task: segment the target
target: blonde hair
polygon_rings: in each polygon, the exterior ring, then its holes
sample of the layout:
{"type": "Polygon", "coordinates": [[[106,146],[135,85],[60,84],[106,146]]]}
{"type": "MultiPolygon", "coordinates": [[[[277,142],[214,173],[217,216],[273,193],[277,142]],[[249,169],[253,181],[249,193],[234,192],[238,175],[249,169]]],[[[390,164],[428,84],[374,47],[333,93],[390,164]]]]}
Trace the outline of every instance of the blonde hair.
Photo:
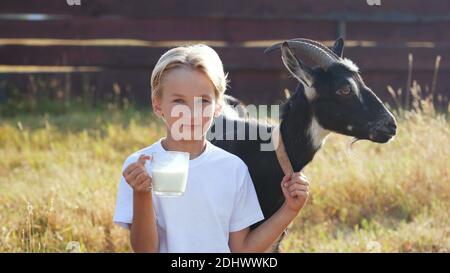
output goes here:
{"type": "Polygon", "coordinates": [[[182,46],[170,49],[160,57],[152,72],[151,79],[151,96],[157,98],[161,98],[162,94],[162,89],[161,82],[165,73],[171,69],[178,67],[188,67],[202,71],[211,81],[215,88],[215,93],[216,101],[221,101],[227,86],[227,74],[224,73],[223,65],[221,60],[215,50],[208,46],[201,44],[196,45],[182,46]]]}

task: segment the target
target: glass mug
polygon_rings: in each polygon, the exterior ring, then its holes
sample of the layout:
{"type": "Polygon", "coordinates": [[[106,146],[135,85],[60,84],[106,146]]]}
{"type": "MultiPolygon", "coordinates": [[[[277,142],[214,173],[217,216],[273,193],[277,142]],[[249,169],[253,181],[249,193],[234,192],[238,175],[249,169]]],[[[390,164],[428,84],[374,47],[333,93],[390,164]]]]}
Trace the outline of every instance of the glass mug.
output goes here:
{"type": "MultiPolygon", "coordinates": [[[[146,162],[151,165],[151,170],[150,175],[152,178],[152,187],[154,195],[169,197],[176,197],[181,196],[185,192],[187,181],[189,166],[189,159],[190,155],[188,152],[170,151],[166,151],[162,152],[155,152],[151,154],[151,160],[146,162]]],[[[148,172],[149,167],[147,167],[148,172]]]]}

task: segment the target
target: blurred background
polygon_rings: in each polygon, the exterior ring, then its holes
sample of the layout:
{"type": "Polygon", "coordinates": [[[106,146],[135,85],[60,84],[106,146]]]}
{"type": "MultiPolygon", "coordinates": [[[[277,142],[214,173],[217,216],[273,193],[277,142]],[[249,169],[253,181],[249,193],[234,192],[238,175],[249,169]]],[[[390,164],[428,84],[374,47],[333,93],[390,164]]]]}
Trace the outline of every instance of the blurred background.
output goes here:
{"type": "Polygon", "coordinates": [[[344,37],[346,41],[345,55],[356,62],[362,70],[365,81],[380,97],[390,98],[386,86],[405,89],[413,83],[408,82],[408,70],[412,69],[412,77],[427,90],[434,92],[443,104],[448,102],[450,86],[450,77],[446,76],[450,68],[450,3],[441,0],[421,1],[386,1],[379,6],[367,4],[366,0],[350,1],[288,1],[252,0],[243,2],[235,0],[225,1],[122,1],[80,0],[78,5],[76,0],[16,1],[2,1],[0,18],[2,27],[0,34],[1,78],[8,86],[2,85],[2,95],[0,101],[4,102],[14,96],[11,92],[16,88],[21,95],[41,96],[46,95],[61,99],[84,98],[94,103],[113,98],[143,105],[149,105],[149,76],[158,59],[167,49],[181,44],[203,42],[215,48],[221,57],[230,76],[231,83],[229,93],[249,103],[269,104],[280,98],[284,88],[294,88],[295,81],[288,78],[280,61],[280,54],[262,54],[265,48],[278,41],[298,37],[305,37],[323,42],[330,46],[337,37],[344,37]],[[433,82],[435,70],[440,63],[438,86],[433,82]],[[50,89],[39,85],[49,84],[50,89]],[[440,55],[442,62],[435,60],[440,55]],[[35,89],[46,88],[45,92],[35,89]]]}
{"type": "Polygon", "coordinates": [[[122,164],[129,154],[152,143],[165,133],[162,124],[152,113],[150,107],[150,74],[159,57],[169,48],[183,44],[204,43],[214,48],[221,57],[230,80],[228,93],[248,104],[279,104],[286,100],[285,89],[293,91],[297,82],[288,76],[282,65],[279,53],[263,54],[264,48],[282,40],[300,37],[321,41],[330,47],[339,36],[346,39],[345,55],[359,66],[366,84],[390,107],[399,121],[399,134],[395,140],[385,145],[361,142],[349,149],[347,137],[333,135],[305,171],[313,183],[311,200],[296,221],[293,230],[282,246],[286,252],[448,252],[450,248],[450,197],[450,131],[448,122],[450,86],[450,2],[442,0],[381,0],[379,5],[371,5],[365,0],[322,1],[304,0],[192,1],[102,0],[1,0],[0,8],[0,252],[130,251],[127,233],[112,224],[115,195],[122,164]]]}

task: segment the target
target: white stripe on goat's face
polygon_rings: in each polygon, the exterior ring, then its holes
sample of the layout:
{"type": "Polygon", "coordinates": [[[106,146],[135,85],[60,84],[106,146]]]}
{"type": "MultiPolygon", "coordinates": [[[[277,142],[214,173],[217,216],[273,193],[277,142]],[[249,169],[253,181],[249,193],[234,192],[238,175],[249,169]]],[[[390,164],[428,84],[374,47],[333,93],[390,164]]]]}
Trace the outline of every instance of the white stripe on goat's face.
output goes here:
{"type": "Polygon", "coordinates": [[[328,135],[329,135],[330,131],[325,129],[318,123],[317,119],[313,116],[311,122],[309,129],[308,128],[308,133],[312,142],[314,149],[319,149],[328,135]]]}
{"type": "Polygon", "coordinates": [[[304,91],[305,89],[305,95],[308,101],[311,102],[316,98],[317,94],[314,88],[312,87],[305,86],[304,91]]]}
{"type": "Polygon", "coordinates": [[[363,98],[362,98],[360,90],[358,85],[355,80],[352,76],[348,76],[350,77],[347,77],[347,81],[350,86],[351,90],[361,101],[362,103],[363,98]]]}

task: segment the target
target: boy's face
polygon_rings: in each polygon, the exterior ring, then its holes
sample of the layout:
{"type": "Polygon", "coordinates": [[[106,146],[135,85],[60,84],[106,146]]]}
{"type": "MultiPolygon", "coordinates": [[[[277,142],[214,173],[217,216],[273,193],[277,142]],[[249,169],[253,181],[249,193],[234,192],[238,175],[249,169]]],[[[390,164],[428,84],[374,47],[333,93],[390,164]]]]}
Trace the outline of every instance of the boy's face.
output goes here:
{"type": "Polygon", "coordinates": [[[152,98],[152,104],[155,113],[165,121],[168,131],[175,140],[200,140],[204,138],[212,123],[213,117],[219,115],[222,107],[216,102],[214,85],[204,73],[198,70],[183,67],[179,67],[170,70],[163,76],[161,84],[162,91],[162,95],[160,99],[152,98]]]}

